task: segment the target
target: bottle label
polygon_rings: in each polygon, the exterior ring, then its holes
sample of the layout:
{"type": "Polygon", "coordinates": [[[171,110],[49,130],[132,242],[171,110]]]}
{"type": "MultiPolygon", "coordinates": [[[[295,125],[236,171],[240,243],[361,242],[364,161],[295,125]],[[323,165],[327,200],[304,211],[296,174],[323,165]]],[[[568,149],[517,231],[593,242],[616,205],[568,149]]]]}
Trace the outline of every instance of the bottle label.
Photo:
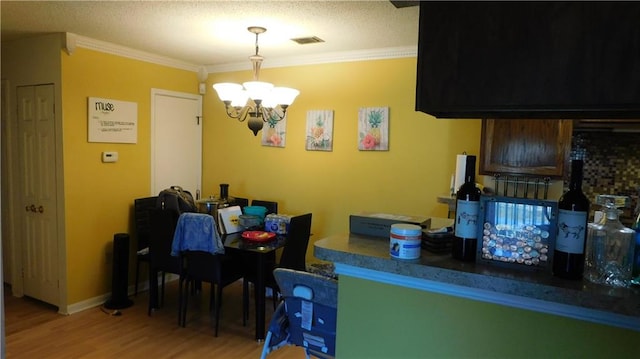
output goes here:
{"type": "Polygon", "coordinates": [[[458,200],[456,210],[455,235],[456,237],[465,238],[477,238],[477,226],[480,204],[478,201],[470,201],[458,200]]]}
{"type": "Polygon", "coordinates": [[[574,211],[559,209],[558,222],[558,230],[556,240],[555,249],[564,252],[569,253],[580,254],[584,253],[584,247],[586,232],[587,212],[574,211]]]}

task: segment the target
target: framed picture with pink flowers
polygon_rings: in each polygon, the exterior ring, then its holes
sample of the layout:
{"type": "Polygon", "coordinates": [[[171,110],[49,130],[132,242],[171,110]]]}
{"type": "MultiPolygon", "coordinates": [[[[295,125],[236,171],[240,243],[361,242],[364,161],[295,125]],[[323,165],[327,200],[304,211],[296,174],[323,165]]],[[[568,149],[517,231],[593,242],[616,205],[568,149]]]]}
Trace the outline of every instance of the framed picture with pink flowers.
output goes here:
{"type": "Polygon", "coordinates": [[[368,108],[359,108],[358,121],[358,149],[364,151],[387,151],[389,148],[389,139],[388,135],[389,131],[389,107],[368,107],[368,108]]]}
{"type": "Polygon", "coordinates": [[[267,119],[264,124],[262,130],[262,134],[261,143],[263,146],[276,147],[285,147],[286,137],[286,123],[287,117],[286,115],[282,120],[278,121],[277,118],[271,118],[267,119]]]}
{"type": "Polygon", "coordinates": [[[310,110],[307,112],[306,133],[306,150],[315,151],[332,151],[333,137],[333,110],[310,110]]]}

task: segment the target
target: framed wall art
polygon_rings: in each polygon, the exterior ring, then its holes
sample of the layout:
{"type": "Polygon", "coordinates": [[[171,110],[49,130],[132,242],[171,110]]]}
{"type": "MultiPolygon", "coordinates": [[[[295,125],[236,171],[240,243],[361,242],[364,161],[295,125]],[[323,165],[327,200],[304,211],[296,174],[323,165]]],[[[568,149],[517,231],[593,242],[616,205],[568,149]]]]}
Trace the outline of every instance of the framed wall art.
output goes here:
{"type": "Polygon", "coordinates": [[[124,143],[137,144],[137,103],[117,100],[93,97],[88,97],[88,142],[117,143],[124,143]]]}
{"type": "Polygon", "coordinates": [[[276,147],[285,147],[286,137],[286,123],[287,117],[286,115],[282,120],[278,121],[274,118],[268,119],[264,124],[262,131],[262,136],[261,143],[263,146],[276,147]]]}
{"type": "Polygon", "coordinates": [[[359,108],[358,121],[358,149],[364,151],[385,151],[389,149],[389,138],[388,134],[389,130],[389,107],[368,107],[368,108],[359,108]]]}
{"type": "Polygon", "coordinates": [[[333,110],[311,110],[307,112],[306,133],[306,150],[315,151],[332,151],[333,137],[333,110]]]}

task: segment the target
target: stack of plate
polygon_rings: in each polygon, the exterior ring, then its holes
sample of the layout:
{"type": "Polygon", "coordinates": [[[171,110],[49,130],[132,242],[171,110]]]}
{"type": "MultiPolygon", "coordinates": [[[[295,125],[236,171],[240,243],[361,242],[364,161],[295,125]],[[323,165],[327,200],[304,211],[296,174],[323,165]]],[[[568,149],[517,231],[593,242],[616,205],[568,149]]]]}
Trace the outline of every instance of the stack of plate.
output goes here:
{"type": "Polygon", "coordinates": [[[423,233],[421,247],[426,250],[433,253],[439,254],[450,253],[452,246],[452,240],[454,235],[452,231],[444,232],[432,233],[425,230],[423,233]]]}

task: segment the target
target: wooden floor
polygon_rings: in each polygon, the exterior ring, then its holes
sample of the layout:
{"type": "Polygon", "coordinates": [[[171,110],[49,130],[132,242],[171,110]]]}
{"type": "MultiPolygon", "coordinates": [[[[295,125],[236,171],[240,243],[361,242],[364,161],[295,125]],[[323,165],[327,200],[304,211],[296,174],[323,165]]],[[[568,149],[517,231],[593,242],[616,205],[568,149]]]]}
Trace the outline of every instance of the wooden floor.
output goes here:
{"type": "MultiPolygon", "coordinates": [[[[11,296],[10,288],[4,287],[6,358],[152,358],[260,358],[263,345],[255,340],[255,314],[252,303],[250,315],[251,321],[246,327],[242,327],[241,282],[234,283],[224,289],[222,313],[218,337],[214,337],[212,322],[208,314],[208,284],[204,284],[203,292],[190,301],[186,328],[177,326],[177,282],[167,284],[164,307],[147,316],[147,292],[139,293],[137,297],[132,297],[134,305],[120,311],[122,315],[112,316],[110,311],[98,307],[68,316],[57,314],[56,308],[26,297],[18,298],[11,296]]],[[[287,346],[270,353],[268,359],[304,358],[304,351],[299,347],[287,346]]],[[[273,311],[271,301],[267,301],[267,324],[273,311]]]]}

